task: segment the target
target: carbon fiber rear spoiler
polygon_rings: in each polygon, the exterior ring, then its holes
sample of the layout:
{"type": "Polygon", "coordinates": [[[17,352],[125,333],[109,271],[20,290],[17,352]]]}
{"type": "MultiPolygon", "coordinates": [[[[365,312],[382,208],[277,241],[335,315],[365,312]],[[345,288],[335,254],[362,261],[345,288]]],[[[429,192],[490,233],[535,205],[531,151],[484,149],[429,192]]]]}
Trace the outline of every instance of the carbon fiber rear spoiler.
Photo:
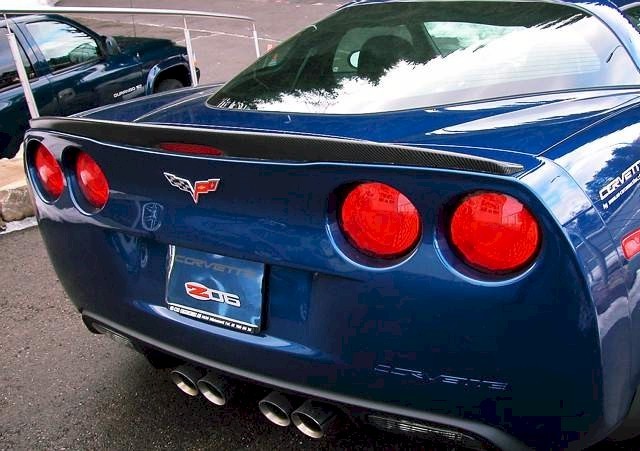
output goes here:
{"type": "Polygon", "coordinates": [[[301,162],[325,162],[380,163],[471,171],[502,175],[511,175],[523,170],[522,165],[459,153],[366,141],[296,134],[242,131],[165,125],[118,122],[78,118],[44,117],[30,121],[32,129],[50,131],[92,139],[100,142],[147,148],[158,148],[161,143],[185,143],[212,146],[222,151],[225,156],[244,158],[301,162]]]}

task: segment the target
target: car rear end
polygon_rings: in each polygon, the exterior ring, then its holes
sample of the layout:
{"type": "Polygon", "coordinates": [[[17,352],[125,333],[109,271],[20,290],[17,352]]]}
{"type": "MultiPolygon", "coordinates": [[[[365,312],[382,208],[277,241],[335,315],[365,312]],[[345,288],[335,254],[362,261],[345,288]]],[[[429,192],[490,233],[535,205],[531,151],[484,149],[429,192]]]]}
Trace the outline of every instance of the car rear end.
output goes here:
{"type": "Polygon", "coordinates": [[[60,280],[89,324],[100,324],[132,340],[140,348],[158,350],[195,364],[303,395],[348,406],[360,420],[402,431],[402,425],[391,420],[406,418],[477,435],[482,423],[505,429],[531,444],[540,436],[558,443],[568,431],[587,431],[600,413],[598,333],[589,294],[573,250],[560,225],[524,179],[488,173],[386,164],[275,161],[189,155],[159,150],[126,147],[35,129],[30,132],[26,155],[41,231],[60,280]],[[64,177],[52,192],[42,182],[44,146],[62,165],[64,177]],[[215,192],[201,192],[196,200],[166,177],[169,173],[192,182],[217,180],[215,192]],[[510,235],[493,248],[479,240],[475,250],[470,233],[489,227],[510,235]],[[241,308],[204,297],[192,287],[203,286],[241,298],[241,308]],[[521,242],[524,249],[514,249],[509,240],[521,242]]]}
{"type": "MultiPolygon", "coordinates": [[[[285,398],[337,410],[358,423],[477,449],[559,448],[584,446],[603,438],[611,430],[609,382],[603,368],[593,281],[580,249],[612,251],[610,240],[589,199],[566,172],[553,162],[534,155],[456,144],[445,150],[419,142],[397,144],[321,136],[335,117],[307,115],[317,128],[298,132],[270,132],[266,113],[254,111],[253,127],[188,126],[203,115],[180,115],[177,109],[163,108],[130,124],[80,118],[35,120],[26,140],[26,165],[43,238],[61,281],[91,330],[107,333],[150,356],[169,356],[199,374],[205,370],[254,382],[284,393],[285,398]]],[[[249,71],[214,95],[205,107],[220,112],[223,103],[257,110],[268,95],[250,105],[238,96],[238,86],[246,87],[249,71]]],[[[396,119],[386,122],[390,133],[407,125],[396,119]]],[[[345,114],[343,137],[358,118],[345,114]]],[[[257,64],[270,71],[273,54],[257,64]]],[[[386,111],[372,112],[371,117],[393,119],[386,111]]],[[[295,124],[297,118],[284,112],[279,117],[295,124]]],[[[608,296],[626,296],[607,285],[608,296]]]]}

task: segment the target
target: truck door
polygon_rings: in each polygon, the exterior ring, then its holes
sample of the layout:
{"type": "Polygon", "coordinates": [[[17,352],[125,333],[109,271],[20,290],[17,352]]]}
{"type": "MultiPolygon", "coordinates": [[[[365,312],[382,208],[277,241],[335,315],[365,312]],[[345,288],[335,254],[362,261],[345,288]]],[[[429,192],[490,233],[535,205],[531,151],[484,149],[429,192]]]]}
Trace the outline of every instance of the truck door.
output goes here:
{"type": "Polygon", "coordinates": [[[101,45],[99,36],[78,25],[60,20],[47,19],[25,24],[25,28],[37,46],[43,57],[48,63],[51,74],[51,85],[60,105],[62,114],[67,115],[121,100],[123,91],[130,90],[128,98],[143,94],[142,71],[138,60],[131,58],[125,62],[118,56],[106,56],[105,46],[101,45]]]}
{"type": "MultiPolygon", "coordinates": [[[[11,157],[17,152],[25,131],[28,127],[29,115],[28,109],[6,35],[6,28],[0,26],[0,158],[11,157]]],[[[24,41],[19,30],[13,29],[18,39],[23,64],[28,75],[35,100],[41,115],[56,115],[58,111],[56,99],[53,95],[49,81],[45,75],[37,73],[34,69],[33,59],[34,55],[30,52],[28,57],[22,45],[24,41]]]]}

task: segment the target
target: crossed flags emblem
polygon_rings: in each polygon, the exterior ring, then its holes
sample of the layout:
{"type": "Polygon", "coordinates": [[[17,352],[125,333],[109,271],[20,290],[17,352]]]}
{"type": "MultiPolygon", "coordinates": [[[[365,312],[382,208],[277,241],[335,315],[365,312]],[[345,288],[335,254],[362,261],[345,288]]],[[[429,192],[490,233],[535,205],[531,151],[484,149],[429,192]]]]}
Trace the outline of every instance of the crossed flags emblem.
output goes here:
{"type": "Polygon", "coordinates": [[[197,181],[192,184],[189,180],[164,171],[165,176],[171,185],[190,194],[194,202],[197,205],[200,195],[216,191],[220,182],[220,179],[212,179],[197,181]]]}

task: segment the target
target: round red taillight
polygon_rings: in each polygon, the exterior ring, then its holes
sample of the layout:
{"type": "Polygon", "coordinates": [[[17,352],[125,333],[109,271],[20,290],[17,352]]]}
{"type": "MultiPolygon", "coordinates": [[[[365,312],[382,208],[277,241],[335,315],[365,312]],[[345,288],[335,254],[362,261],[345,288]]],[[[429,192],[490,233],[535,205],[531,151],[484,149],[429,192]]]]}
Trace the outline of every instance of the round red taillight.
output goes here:
{"type": "Polygon", "coordinates": [[[487,272],[502,273],[518,271],[531,262],[538,252],[541,237],[537,221],[523,204],[509,195],[493,192],[478,192],[465,197],[453,212],[450,225],[450,239],[454,247],[468,264],[475,268],[487,272]]]}
{"type": "Polygon", "coordinates": [[[407,197],[397,190],[387,185],[380,183],[372,182],[358,185],[347,194],[341,206],[339,213],[339,221],[343,232],[352,245],[367,255],[383,258],[396,258],[405,255],[415,247],[420,237],[421,225],[421,219],[415,207],[407,197]]]}
{"type": "Polygon", "coordinates": [[[51,197],[51,200],[55,200],[60,197],[64,189],[65,184],[64,179],[63,172],[59,164],[51,152],[42,144],[39,144],[35,151],[34,163],[37,175],[45,192],[51,197]]]}
{"type": "Polygon", "coordinates": [[[84,152],[80,152],[77,156],[76,163],[76,176],[78,185],[89,204],[98,209],[102,209],[108,201],[109,195],[109,186],[107,180],[102,171],[94,159],[84,152]]]}

